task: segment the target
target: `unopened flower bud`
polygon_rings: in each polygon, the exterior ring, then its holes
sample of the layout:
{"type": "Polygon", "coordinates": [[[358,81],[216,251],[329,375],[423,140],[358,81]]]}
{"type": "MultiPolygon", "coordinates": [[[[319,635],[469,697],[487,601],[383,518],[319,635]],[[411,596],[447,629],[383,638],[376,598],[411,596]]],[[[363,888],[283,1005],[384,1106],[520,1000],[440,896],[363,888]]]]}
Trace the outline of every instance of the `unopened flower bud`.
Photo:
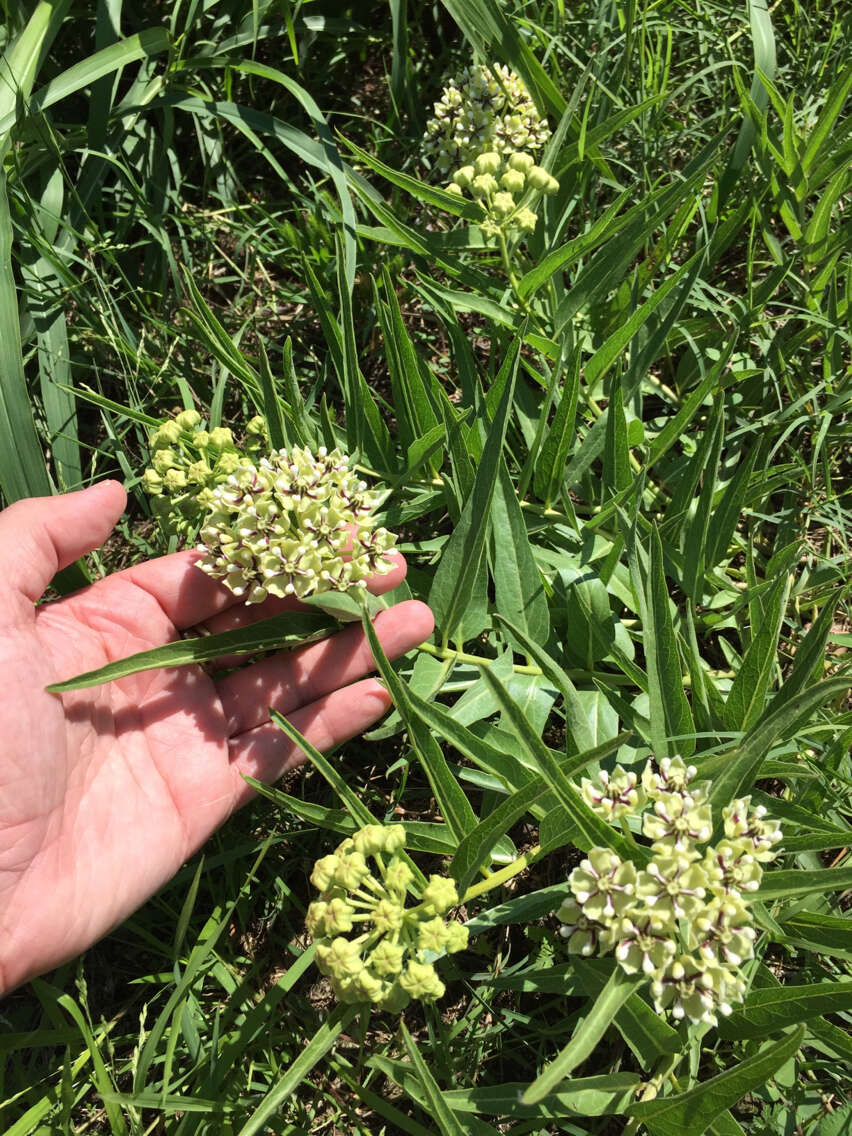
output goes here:
{"type": "Polygon", "coordinates": [[[474,162],[475,171],[477,175],[494,175],[499,171],[501,164],[501,159],[498,153],[492,151],[488,151],[478,155],[474,162]]]}
{"type": "Polygon", "coordinates": [[[510,193],[501,191],[494,194],[491,204],[491,208],[495,215],[502,218],[507,216],[515,208],[515,203],[510,193]]]}
{"type": "Polygon", "coordinates": [[[444,985],[440,980],[432,964],[412,960],[398,980],[403,989],[412,997],[425,1001],[433,1001],[443,995],[445,989],[444,985]]]}
{"type": "Polygon", "coordinates": [[[201,424],[201,416],[197,410],[193,409],[188,409],[181,412],[176,416],[175,421],[182,430],[189,432],[194,430],[201,424]]]}
{"type": "Polygon", "coordinates": [[[454,882],[449,878],[434,874],[430,876],[429,883],[423,892],[421,899],[423,906],[436,914],[441,915],[458,904],[458,893],[454,882]]]}
{"type": "Polygon", "coordinates": [[[163,449],[176,444],[180,441],[181,435],[181,428],[174,419],[163,423],[150,439],[150,445],[153,450],[163,449]]]}
{"type": "Polygon", "coordinates": [[[481,198],[489,196],[497,191],[499,187],[495,177],[489,173],[475,176],[471,184],[471,192],[474,197],[481,198]]]}
{"type": "Polygon", "coordinates": [[[516,196],[524,192],[525,185],[525,179],[524,174],[519,171],[510,168],[503,173],[500,180],[506,191],[516,196]]]}
{"type": "Polygon", "coordinates": [[[545,170],[541,167],[533,165],[527,174],[527,181],[531,187],[549,195],[557,192],[559,188],[559,184],[557,180],[545,170]]]}
{"type": "Polygon", "coordinates": [[[523,152],[514,152],[509,155],[507,162],[510,169],[519,172],[524,175],[534,166],[534,159],[529,153],[523,152]]]}

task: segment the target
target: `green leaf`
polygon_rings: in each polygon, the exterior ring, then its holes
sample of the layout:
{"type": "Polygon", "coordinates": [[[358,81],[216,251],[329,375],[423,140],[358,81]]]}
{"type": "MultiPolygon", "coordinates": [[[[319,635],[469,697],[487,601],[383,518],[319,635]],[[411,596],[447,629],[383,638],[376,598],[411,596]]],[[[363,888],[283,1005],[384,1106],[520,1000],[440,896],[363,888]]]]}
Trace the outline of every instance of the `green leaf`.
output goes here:
{"type": "MultiPolygon", "coordinates": [[[[840,980],[800,986],[776,986],[751,991],[742,1007],[737,1007],[729,1017],[720,1020],[718,1030],[720,1037],[740,1040],[750,1038],[763,1038],[786,1028],[825,1014],[840,1013],[852,1008],[852,980],[840,980]]],[[[849,920],[846,925],[847,945],[852,945],[849,920]]]]}
{"type": "Polygon", "coordinates": [[[319,1028],[299,1055],[289,1066],[265,1095],[261,1102],[238,1132],[237,1136],[253,1136],[264,1129],[270,1117],[279,1112],[282,1105],[302,1083],[308,1074],[332,1047],[341,1033],[348,1028],[362,1010],[360,1006],[338,1005],[319,1028]]]}
{"type": "Polygon", "coordinates": [[[536,495],[543,500],[548,508],[559,495],[568,455],[575,436],[575,422],[579,388],[581,352],[575,348],[552,424],[544,440],[535,466],[534,487],[536,495]]]}
{"type": "Polygon", "coordinates": [[[529,639],[542,644],[547,642],[550,632],[549,610],[541,575],[531,549],[524,518],[505,461],[501,458],[491,506],[491,526],[493,553],[493,575],[497,611],[511,611],[515,616],[515,622],[529,639]]]}
{"type": "Polygon", "coordinates": [[[341,377],[345,403],[347,436],[349,453],[364,453],[375,470],[393,470],[395,466],[393,448],[387,427],[382,419],[374,397],[363,376],[358,363],[358,352],[354,324],[352,297],[345,270],[345,262],[337,241],[337,284],[340,307],[340,326],[342,334],[342,372],[341,377]]]}
{"type": "MultiPolygon", "coordinates": [[[[602,478],[603,485],[609,488],[613,494],[617,494],[629,488],[633,483],[633,476],[631,470],[626,418],[624,408],[622,387],[619,375],[613,375],[609,387],[606,420],[606,437],[603,449],[602,478]]],[[[588,370],[586,376],[588,382],[588,370]]]]}
{"type": "Polygon", "coordinates": [[[558,88],[548,76],[520,33],[514,21],[509,19],[493,0],[441,0],[463,33],[483,59],[495,58],[495,52],[520,75],[540,108],[546,107],[560,118],[566,108],[566,102],[558,88]]]}
{"type": "Polygon", "coordinates": [[[632,859],[643,851],[637,846],[631,847],[623,836],[599,817],[588,805],[563,772],[555,756],[532,729],[521,709],[491,670],[486,668],[482,673],[483,682],[492,690],[502,711],[530,761],[536,766],[545,782],[553,792],[577,826],[578,832],[577,843],[585,850],[597,845],[611,848],[624,859],[632,859]]]}
{"type": "Polygon", "coordinates": [[[796,648],[792,668],[778,691],[772,699],[768,709],[768,713],[774,713],[808,686],[817,676],[821,678],[825,665],[826,647],[835,616],[835,603],[831,601],[826,603],[796,648]]]}
{"type": "Polygon", "coordinates": [[[570,662],[588,671],[594,671],[596,663],[607,657],[615,644],[616,624],[610,605],[610,597],[604,584],[592,567],[567,567],[559,570],[553,582],[553,618],[558,627],[566,658],[570,662]]]}
{"type": "Polygon", "coordinates": [[[792,735],[800,722],[808,719],[813,711],[831,699],[847,692],[852,682],[848,676],[839,676],[819,683],[790,698],[777,709],[770,707],[733,752],[722,753],[698,763],[702,777],[710,778],[713,782],[709,798],[714,810],[718,812],[731,801],[748,792],[757,778],[772,745],[779,739],[785,740],[792,735]]]}
{"type": "Polygon", "coordinates": [[[362,617],[362,624],[378,669],[409,732],[409,737],[426,774],[439,807],[456,844],[476,828],[477,818],[464,791],[453,774],[438,744],[428,729],[417,718],[411,704],[408,690],[394,670],[386,656],[370,619],[364,610],[362,617]]]}
{"type": "Polygon", "coordinates": [[[651,735],[651,745],[657,757],[681,755],[687,758],[695,749],[693,718],[683,688],[681,665],[670,609],[670,600],[663,567],[663,550],[658,530],[653,526],[650,539],[650,562],[646,582],[634,578],[634,587],[639,596],[642,622],[642,636],[646,659],[649,687],[651,735]]]}
{"type": "MultiPolygon", "coordinates": [[[[844,953],[848,958],[852,949],[852,917],[834,916],[805,911],[801,911],[781,919],[781,925],[785,933],[794,939],[804,940],[830,953],[844,953]]],[[[852,831],[847,836],[846,844],[852,842],[852,831]]]]}
{"type": "Polygon", "coordinates": [[[803,1025],[780,1041],[687,1092],[671,1097],[636,1103],[629,1109],[629,1114],[642,1120],[652,1136],[701,1136],[715,1120],[751,1090],[762,1087],[771,1076],[797,1052],[803,1040],[805,1031],[803,1025]]]}
{"type": "Polygon", "coordinates": [[[844,867],[809,870],[799,869],[774,871],[765,873],[757,891],[751,894],[753,898],[765,902],[797,896],[816,894],[828,895],[836,891],[852,887],[852,867],[844,867]]]}
{"type": "Polygon", "coordinates": [[[733,476],[726,486],[718,503],[711,515],[707,529],[707,537],[704,552],[704,570],[709,571],[728,557],[730,543],[740,518],[749,483],[759,452],[759,445],[753,445],[744,460],[739,461],[733,476]]]}
{"type": "Polygon", "coordinates": [[[467,1136],[456,1118],[452,1110],[446,1102],[440,1089],[403,1021],[400,1019],[400,1033],[413,1068],[427,1099],[430,1113],[443,1136],[467,1136]]]}
{"type": "Polygon", "coordinates": [[[522,1083],[509,1083],[478,1088],[453,1090],[444,1094],[445,1101],[456,1111],[498,1116],[509,1116],[515,1119],[531,1118],[558,1119],[575,1116],[589,1117],[623,1113],[634,1098],[640,1079],[636,1073],[619,1072],[604,1075],[573,1079],[534,1105],[524,1105],[520,1103],[521,1094],[526,1086],[522,1083]]]}
{"type": "MultiPolygon", "coordinates": [[[[7,194],[5,169],[0,164],[0,376],[0,488],[8,503],[31,496],[49,496],[53,491],[33,419],[23,363],[17,291],[12,260],[13,234],[7,194]]],[[[0,91],[6,88],[0,71],[0,91]]]]}
{"type": "Polygon", "coordinates": [[[140,652],[102,667],[50,685],[45,689],[54,693],[87,688],[147,670],[205,662],[227,655],[237,655],[287,648],[327,635],[337,627],[335,620],[321,613],[303,612],[288,612],[231,631],[194,639],[181,640],[156,648],[140,652]]]}
{"type": "MultiPolygon", "coordinates": [[[[747,0],[754,55],[755,73],[751,84],[750,98],[757,113],[762,115],[768,104],[768,92],[761,75],[765,76],[770,82],[774,80],[777,62],[774,33],[770,14],[765,0],[747,0]]],[[[758,124],[750,113],[746,113],[726,168],[719,181],[718,195],[720,204],[725,202],[743,170],[757,134],[758,124]]]]}
{"type": "Polygon", "coordinates": [[[631,995],[640,979],[625,974],[621,967],[616,965],[604,987],[598,995],[589,1011],[580,1021],[571,1040],[526,1090],[521,1098],[522,1104],[528,1105],[540,1102],[581,1063],[591,1054],[620,1008],[631,995]]]}
{"type": "Polygon", "coordinates": [[[752,638],[729,692],[724,711],[725,723],[729,729],[746,731],[759,719],[764,709],[766,694],[777,660],[777,648],[783,622],[790,583],[789,577],[786,573],[775,581],[763,607],[762,619],[756,628],[752,628],[752,638]]]}
{"type": "Polygon", "coordinates": [[[341,141],[366,166],[379,174],[391,183],[406,191],[419,202],[431,205],[441,210],[475,223],[482,221],[483,211],[480,204],[432,185],[419,178],[411,177],[382,162],[343,136],[338,134],[341,141]]]}
{"type": "Polygon", "coordinates": [[[640,306],[626,318],[595,353],[583,369],[587,387],[591,390],[627,347],[638,332],[684,278],[688,276],[691,283],[696,280],[705,262],[706,252],[703,248],[688,260],[675,272],[640,306]]]}
{"type": "Polygon", "coordinates": [[[383,269],[383,288],[388,304],[383,304],[378,297],[376,305],[386,347],[386,354],[393,395],[393,404],[399,422],[401,443],[408,449],[438,425],[438,420],[432,407],[420,372],[421,364],[405,325],[390,275],[385,265],[383,269]]]}
{"type": "MultiPolygon", "coordinates": [[[[680,1051],[682,1043],[678,1032],[646,1002],[639,992],[634,992],[618,1010],[614,1020],[614,1024],[642,1067],[647,1070],[653,1069],[661,1057],[669,1056],[680,1051]]],[[[607,966],[611,964],[606,959],[586,959],[575,955],[571,964],[587,991],[594,995],[603,989],[608,977],[607,966]]]]}
{"type": "MultiPolygon", "coordinates": [[[[802,171],[807,175],[812,169],[823,147],[831,138],[832,131],[841,113],[852,86],[852,64],[848,62],[832,86],[814,127],[810,134],[801,162],[802,171]]],[[[761,68],[769,75],[765,67],[761,68]]]]}
{"type": "Polygon", "coordinates": [[[260,382],[263,398],[264,415],[269,435],[270,446],[274,449],[289,449],[289,441],[287,435],[286,426],[281,404],[276,391],[266,351],[262,340],[258,340],[260,355],[260,382]]]}
{"type": "Polygon", "coordinates": [[[681,546],[683,550],[683,565],[681,580],[684,592],[697,603],[703,598],[704,590],[705,557],[707,545],[707,538],[716,484],[717,474],[724,438],[724,418],[721,402],[714,409],[707,433],[709,437],[706,452],[703,448],[698,452],[707,456],[700,477],[702,483],[698,501],[692,513],[688,515],[681,528],[681,546]]]}
{"type": "Polygon", "coordinates": [[[456,849],[450,869],[451,873],[458,884],[459,895],[464,895],[479,869],[489,861],[491,852],[498,840],[539,801],[548,793],[547,787],[538,781],[532,781],[501,803],[471,831],[467,833],[456,849]]]}
{"type": "MultiPolygon", "coordinates": [[[[131,36],[123,38],[68,68],[38,90],[29,100],[24,102],[24,113],[20,120],[23,123],[63,99],[95,83],[101,78],[137,61],[168,51],[170,44],[168,32],[164,28],[152,27],[131,36]]],[[[0,101],[0,137],[10,130],[17,122],[17,112],[0,101]]]]}
{"type": "Polygon", "coordinates": [[[443,645],[455,639],[479,578],[494,492],[514,393],[521,340],[516,338],[501,368],[501,376],[507,379],[504,393],[490,428],[472,490],[465,504],[460,520],[444,549],[430,590],[428,602],[434,613],[437,625],[441,630],[443,645]]]}
{"type": "Polygon", "coordinates": [[[497,613],[494,620],[504,625],[521,645],[523,649],[541,669],[563,697],[566,719],[566,728],[577,750],[581,753],[592,749],[595,744],[583,703],[579,696],[576,688],[564,669],[537,643],[530,639],[524,631],[506,617],[497,613]]]}

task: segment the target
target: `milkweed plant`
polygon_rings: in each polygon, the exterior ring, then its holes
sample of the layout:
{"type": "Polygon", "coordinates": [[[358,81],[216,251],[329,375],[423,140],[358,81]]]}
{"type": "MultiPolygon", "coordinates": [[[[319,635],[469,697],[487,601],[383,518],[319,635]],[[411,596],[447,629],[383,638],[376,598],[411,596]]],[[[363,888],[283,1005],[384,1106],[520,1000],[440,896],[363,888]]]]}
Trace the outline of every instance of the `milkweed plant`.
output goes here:
{"type": "MultiPolygon", "coordinates": [[[[239,335],[206,304],[202,273],[187,277],[186,374],[144,415],[127,411],[142,456],[139,489],[152,553],[193,548],[198,569],[231,593],[241,652],[280,650],[359,618],[392,713],[344,754],[325,756],[273,709],[269,716],[311,759],[304,793],[258,785],[286,814],[287,902],[276,891],[265,906],[275,968],[288,950],[297,966],[256,995],[211,948],[179,1008],[165,997],[163,1016],[98,1100],[128,1100],[126,1068],[141,1068],[138,1111],[173,1108],[198,1133],[305,1127],[299,1092],[349,1100],[327,1127],[421,1131],[422,1112],[444,1132],[736,1133],[835,1136],[847,1118],[852,1003],[848,557],[840,504],[849,482],[848,266],[838,217],[852,187],[836,134],[851,83],[837,46],[812,56],[839,76],[799,95],[786,54],[769,50],[773,9],[726,10],[718,44],[712,20],[668,35],[675,4],[638,8],[492,4],[444,3],[482,54],[447,74],[419,65],[395,14],[389,127],[362,115],[326,126],[324,101],[300,97],[305,130],[275,130],[273,142],[311,160],[312,198],[293,172],[293,203],[257,195],[260,223],[240,233],[242,204],[214,211],[226,234],[233,228],[256,276],[216,278],[239,309],[239,335]],[[431,606],[437,632],[403,659],[387,660],[369,617],[379,606],[414,597],[431,606]],[[240,382],[212,388],[191,357],[197,346],[240,382]],[[370,587],[403,553],[409,573],[392,596],[370,587]],[[280,382],[269,325],[290,339],[280,382]],[[206,996],[214,990],[216,1024],[202,1037],[206,996]],[[765,51],[749,88],[755,28],[765,51]],[[166,418],[179,386],[185,409],[166,418]],[[327,1058],[334,1091],[319,1089],[327,1058]],[[278,641],[279,617],[297,627],[278,641]]],[[[312,34],[285,85],[272,82],[274,67],[224,67],[236,101],[203,100],[204,113],[246,114],[238,100],[258,88],[291,101],[329,37],[312,34]]],[[[40,341],[25,362],[29,382],[58,329],[33,319],[40,341]]],[[[241,186],[224,164],[231,127],[207,149],[222,155],[222,172],[197,183],[241,186]]],[[[160,658],[210,657],[201,638],[168,645],[160,658]]],[[[25,200],[16,161],[10,199],[15,226],[25,200]]],[[[835,19],[823,3],[800,41],[835,19]]],[[[782,13],[790,30],[805,17],[791,4],[782,13]]],[[[178,228],[207,221],[194,204],[178,228]]],[[[162,168],[184,160],[176,145],[162,168]]]]}

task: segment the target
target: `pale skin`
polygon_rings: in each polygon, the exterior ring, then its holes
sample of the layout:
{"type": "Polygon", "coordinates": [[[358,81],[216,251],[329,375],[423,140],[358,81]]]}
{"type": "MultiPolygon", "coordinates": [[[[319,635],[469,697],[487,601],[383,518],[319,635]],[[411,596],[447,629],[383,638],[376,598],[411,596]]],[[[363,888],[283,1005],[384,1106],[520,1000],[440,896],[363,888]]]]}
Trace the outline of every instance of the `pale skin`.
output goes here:
{"type": "MultiPolygon", "coordinates": [[[[242,775],[271,783],[305,757],[269,719],[270,706],[283,713],[318,750],[326,750],[364,731],[388,710],[389,694],[370,674],[375,666],[360,625],[220,677],[195,666],[154,670],[62,696],[45,692],[46,685],[178,638],[181,631],[201,626],[216,633],[294,606],[292,601],[271,601],[249,608],[197,568],[193,551],[151,560],[107,577],[63,600],[35,606],[57,570],[104,543],[125,506],[124,489],[116,482],[105,482],[79,493],[20,501],[0,515],[0,995],[81,953],[151,897],[253,791],[242,775]]],[[[429,636],[433,623],[427,605],[409,600],[380,613],[374,624],[387,655],[398,658],[429,636]]],[[[393,571],[369,581],[373,593],[388,592],[405,577],[405,561],[397,554],[393,571]]]]}

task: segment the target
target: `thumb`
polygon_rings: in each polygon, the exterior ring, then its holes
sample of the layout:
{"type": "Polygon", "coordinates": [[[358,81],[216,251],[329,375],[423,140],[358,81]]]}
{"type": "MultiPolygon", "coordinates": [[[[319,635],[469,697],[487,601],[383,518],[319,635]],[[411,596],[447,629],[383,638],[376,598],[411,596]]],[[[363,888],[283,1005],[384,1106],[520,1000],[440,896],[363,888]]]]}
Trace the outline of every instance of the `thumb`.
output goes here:
{"type": "Polygon", "coordinates": [[[15,502],[0,513],[0,587],[18,593],[34,603],[38,600],[56,573],[101,544],[110,533],[126,503],[126,493],[118,481],[105,481],[84,490],[56,496],[25,499],[15,502]]]}

